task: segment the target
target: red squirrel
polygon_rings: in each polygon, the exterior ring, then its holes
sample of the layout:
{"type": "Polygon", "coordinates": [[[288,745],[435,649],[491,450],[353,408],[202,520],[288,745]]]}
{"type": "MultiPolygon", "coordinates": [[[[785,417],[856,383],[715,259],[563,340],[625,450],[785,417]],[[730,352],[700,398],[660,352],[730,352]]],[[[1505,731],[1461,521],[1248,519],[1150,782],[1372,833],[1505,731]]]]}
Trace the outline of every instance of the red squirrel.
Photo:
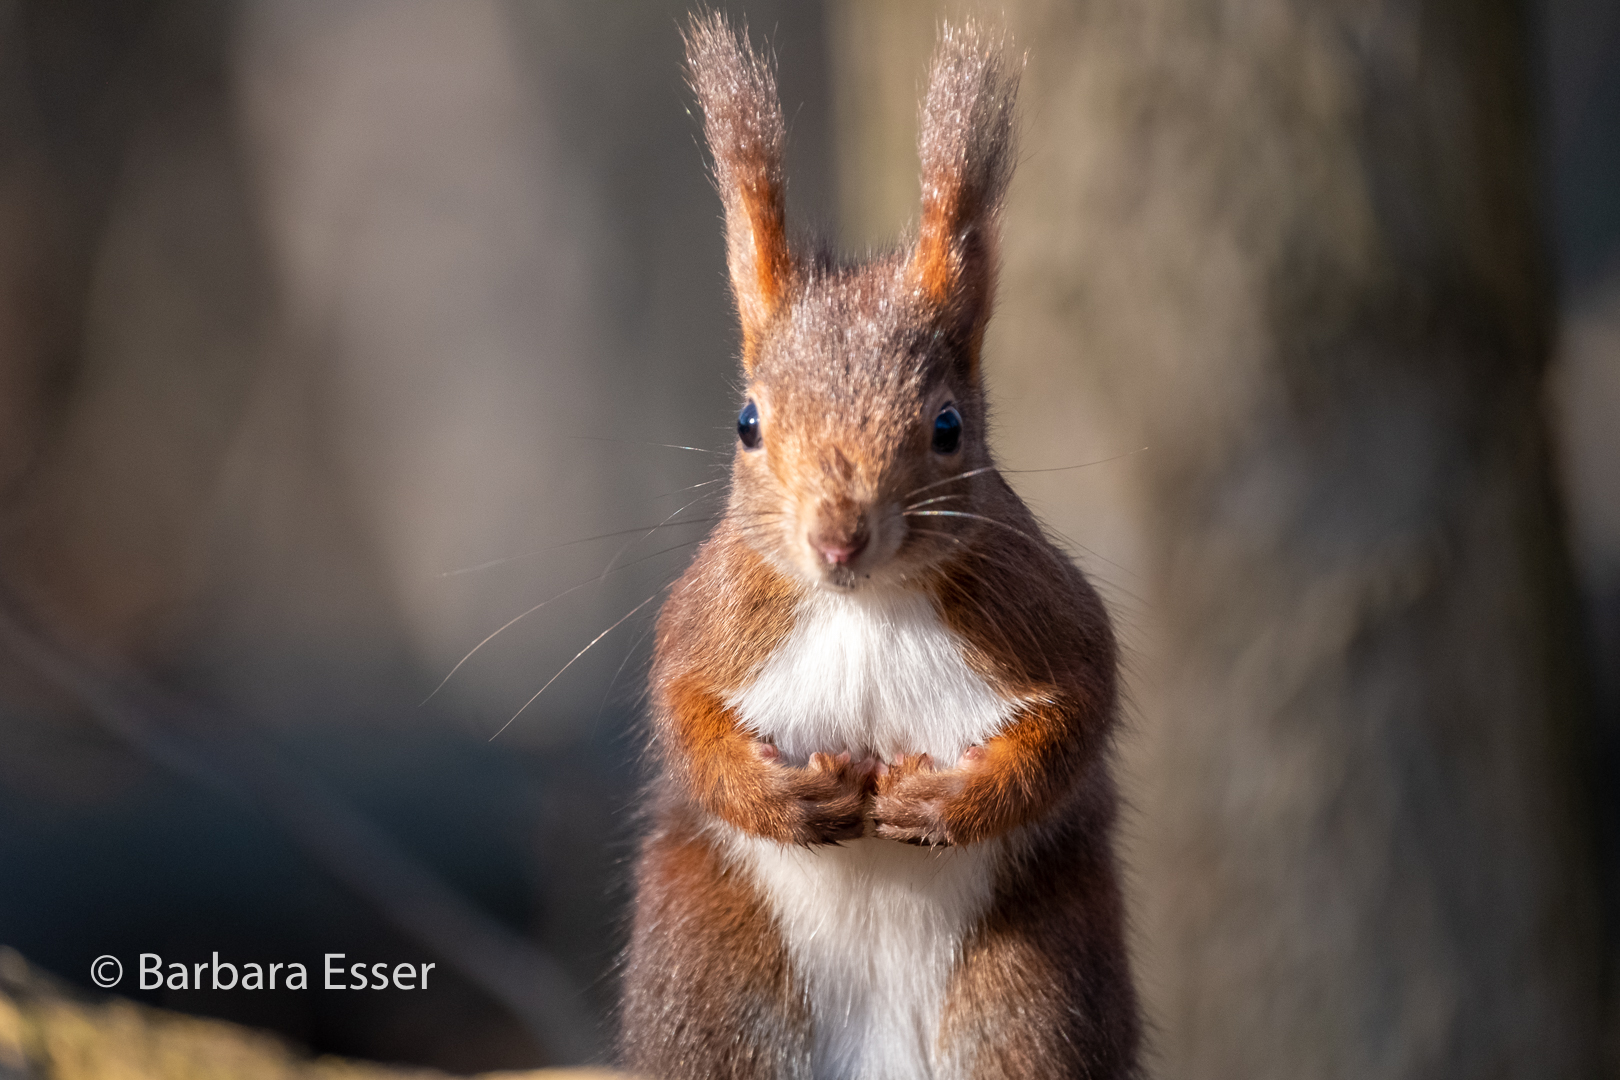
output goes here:
{"type": "Polygon", "coordinates": [[[686,34],[687,58],[724,207],[729,274],[741,325],[746,399],[740,413],[728,511],[673,589],[658,621],[650,694],[653,749],[660,767],[638,864],[621,1014],[623,1067],[648,1078],[879,1080],[1136,1076],[1140,1021],[1125,945],[1121,893],[1112,840],[1118,798],[1108,770],[1118,706],[1116,641],[1101,599],[998,473],[990,453],[980,354],[995,281],[997,215],[1012,171],[1015,78],[995,38],[973,25],[943,30],[921,112],[922,212],[913,242],[857,265],[790,249],[784,221],[783,120],[772,67],[713,13],[694,17],[686,34]]]}

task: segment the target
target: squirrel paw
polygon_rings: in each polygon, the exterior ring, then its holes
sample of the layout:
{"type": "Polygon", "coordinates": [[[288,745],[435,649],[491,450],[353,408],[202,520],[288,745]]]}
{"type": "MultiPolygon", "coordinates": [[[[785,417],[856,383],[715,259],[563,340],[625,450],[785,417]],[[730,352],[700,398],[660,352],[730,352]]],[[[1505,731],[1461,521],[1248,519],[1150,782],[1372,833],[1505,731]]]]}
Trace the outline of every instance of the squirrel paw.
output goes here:
{"type": "Polygon", "coordinates": [[[949,822],[949,808],[965,787],[972,771],[987,756],[981,747],[971,747],[953,769],[937,770],[928,754],[909,755],[882,772],[877,778],[873,812],[878,836],[918,845],[947,846],[961,842],[949,822]]]}
{"type": "Polygon", "coordinates": [[[870,770],[865,763],[852,763],[850,753],[841,753],[835,757],[824,753],[813,754],[807,766],[799,768],[778,764],[779,754],[775,747],[761,743],[760,756],[771,769],[773,793],[777,802],[784,809],[777,838],[790,843],[809,845],[835,843],[860,837],[864,833],[866,804],[870,782],[870,770]]]}

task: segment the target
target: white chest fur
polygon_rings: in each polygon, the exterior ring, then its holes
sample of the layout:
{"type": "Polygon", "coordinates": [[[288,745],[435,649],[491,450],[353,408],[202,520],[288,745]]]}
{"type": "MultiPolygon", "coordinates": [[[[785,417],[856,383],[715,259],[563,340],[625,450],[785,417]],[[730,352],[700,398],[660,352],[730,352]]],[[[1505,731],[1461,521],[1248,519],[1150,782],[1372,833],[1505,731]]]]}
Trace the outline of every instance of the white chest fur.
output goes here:
{"type": "Polygon", "coordinates": [[[959,644],[925,594],[908,591],[838,594],[816,591],[802,605],[792,632],[750,685],[729,702],[746,724],[778,746],[788,761],[803,764],[812,753],[849,751],[858,759],[871,752],[890,762],[910,753],[928,752],[939,767],[953,766],[963,750],[999,731],[1014,707],[965,664],[959,644]]]}
{"type": "MultiPolygon", "coordinates": [[[[721,834],[730,858],[751,874],[770,904],[808,998],[814,1029],[814,1075],[820,1080],[936,1080],[951,1073],[938,1048],[940,1016],[948,983],[965,938],[989,904],[1004,845],[999,841],[935,851],[874,838],[809,849],[782,845],[725,827],[721,834]]],[[[802,763],[815,751],[874,753],[890,763],[906,753],[928,752],[942,768],[954,765],[962,750],[998,732],[1016,706],[998,695],[964,663],[959,646],[926,596],[911,593],[880,596],[816,594],[799,613],[795,629],[752,683],[730,702],[751,728],[775,743],[789,761],[802,763]]]]}

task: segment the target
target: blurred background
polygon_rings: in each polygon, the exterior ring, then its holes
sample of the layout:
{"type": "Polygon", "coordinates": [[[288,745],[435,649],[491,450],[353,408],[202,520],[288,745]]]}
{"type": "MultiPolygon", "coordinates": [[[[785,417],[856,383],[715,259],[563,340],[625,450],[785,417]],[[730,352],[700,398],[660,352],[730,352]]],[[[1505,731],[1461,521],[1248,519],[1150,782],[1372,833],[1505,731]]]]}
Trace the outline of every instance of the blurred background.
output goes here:
{"type": "MultiPolygon", "coordinates": [[[[273,1029],[314,1050],[465,1071],[600,1059],[607,1045],[641,761],[639,706],[657,601],[722,507],[738,381],[718,210],[680,68],[681,2],[541,0],[21,0],[0,5],[0,942],[87,990],[94,957],[321,963],[321,957],[439,963],[432,992],[259,992],[117,988],[142,1001],[273,1029]]],[[[988,9],[1025,52],[1021,163],[1004,220],[1003,277],[986,357],[1000,453],[1014,483],[1105,591],[1129,646],[1129,712],[1119,749],[1137,965],[1151,1019],[1152,1073],[1189,1078],[1615,1076],[1620,928],[1620,6],[1606,0],[1009,0],[988,9]]],[[[855,255],[893,242],[916,215],[915,106],[937,22],[978,8],[917,0],[760,0],[722,5],[775,48],[789,128],[790,219],[855,255]]]]}

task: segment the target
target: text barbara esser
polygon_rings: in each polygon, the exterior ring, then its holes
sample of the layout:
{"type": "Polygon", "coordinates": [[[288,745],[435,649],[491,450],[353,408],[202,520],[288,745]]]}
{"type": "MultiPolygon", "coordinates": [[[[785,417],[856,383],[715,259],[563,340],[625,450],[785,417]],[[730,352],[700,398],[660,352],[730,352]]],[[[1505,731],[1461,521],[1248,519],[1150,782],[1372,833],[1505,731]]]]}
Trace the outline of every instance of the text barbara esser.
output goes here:
{"type": "MultiPolygon", "coordinates": [[[[165,966],[159,954],[140,953],[139,984],[141,990],[168,989],[260,990],[267,989],[308,990],[308,971],[303,963],[222,962],[216,950],[211,960],[190,964],[171,962],[165,966]]],[[[436,963],[356,963],[346,966],[333,963],[347,958],[345,953],[325,953],[323,988],[329,990],[427,989],[429,972],[437,967],[436,963]]]]}

